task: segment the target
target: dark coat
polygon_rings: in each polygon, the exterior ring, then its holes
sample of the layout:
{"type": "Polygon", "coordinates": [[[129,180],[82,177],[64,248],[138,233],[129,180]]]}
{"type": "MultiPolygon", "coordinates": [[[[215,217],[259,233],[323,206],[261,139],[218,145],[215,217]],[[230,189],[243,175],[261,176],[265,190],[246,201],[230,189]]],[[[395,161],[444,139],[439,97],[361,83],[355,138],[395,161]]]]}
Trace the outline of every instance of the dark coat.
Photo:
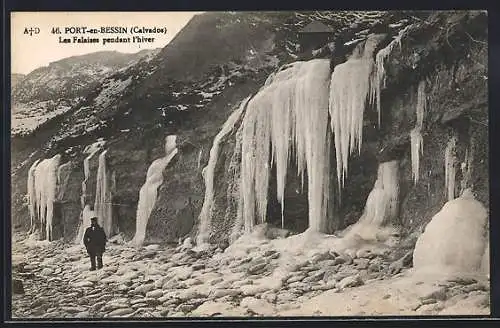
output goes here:
{"type": "Polygon", "coordinates": [[[84,244],[89,254],[102,254],[105,250],[105,246],[107,239],[106,235],[102,227],[98,225],[94,227],[90,227],[86,229],[84,236],[84,244]]]}

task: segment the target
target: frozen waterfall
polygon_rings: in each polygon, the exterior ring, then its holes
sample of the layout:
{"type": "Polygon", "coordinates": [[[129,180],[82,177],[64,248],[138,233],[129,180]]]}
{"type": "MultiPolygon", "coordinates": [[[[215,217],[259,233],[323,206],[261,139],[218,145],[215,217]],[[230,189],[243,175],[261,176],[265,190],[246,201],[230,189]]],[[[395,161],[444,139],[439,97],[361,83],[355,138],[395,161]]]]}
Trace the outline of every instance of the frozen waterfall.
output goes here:
{"type": "Polygon", "coordinates": [[[104,150],[99,156],[98,162],[97,179],[95,201],[94,205],[94,209],[95,213],[98,218],[98,221],[105,231],[106,235],[109,237],[112,233],[112,203],[111,194],[108,171],[106,163],[106,158],[107,150],[104,150]]]}
{"type": "Polygon", "coordinates": [[[147,225],[149,217],[154,207],[157,197],[157,189],[163,182],[163,172],[169,163],[177,153],[179,151],[176,147],[176,135],[168,135],[165,140],[165,156],[154,161],[152,163],[148,169],[145,183],[141,188],[139,194],[139,198],[136,217],[136,232],[134,237],[132,243],[139,246],[143,244],[145,238],[147,225]]]}
{"type": "Polygon", "coordinates": [[[90,154],[83,160],[84,175],[84,179],[82,182],[82,187],[81,204],[82,210],[86,207],[87,188],[87,184],[90,174],[90,160],[101,150],[106,141],[100,140],[86,147],[84,151],[85,154],[90,154]]]}
{"type": "Polygon", "coordinates": [[[377,179],[367,199],[363,215],[360,220],[347,229],[346,236],[358,235],[367,240],[380,238],[383,231],[381,228],[386,226],[390,226],[390,221],[397,217],[398,213],[399,199],[399,161],[390,161],[388,162],[380,163],[378,168],[377,179]]]}
{"type": "Polygon", "coordinates": [[[36,168],[40,161],[40,158],[33,163],[28,172],[27,189],[28,206],[30,215],[30,233],[34,232],[35,228],[36,210],[36,204],[37,204],[36,200],[35,177],[36,168]]]}
{"type": "Polygon", "coordinates": [[[246,113],[243,121],[242,140],[241,183],[240,188],[241,208],[245,231],[249,232],[256,222],[265,223],[266,217],[269,178],[272,161],[276,165],[277,179],[277,197],[283,209],[285,183],[289,160],[293,150],[298,166],[298,173],[303,179],[306,168],[309,188],[309,226],[316,231],[323,231],[326,220],[326,211],[329,193],[329,141],[327,137],[328,121],[328,103],[330,72],[328,60],[316,59],[306,62],[297,62],[286,65],[279,71],[269,77],[264,86],[248,103],[246,113]]]}
{"type": "Polygon", "coordinates": [[[220,144],[223,139],[233,130],[236,123],[241,117],[250,98],[248,97],[242,101],[238,109],[232,113],[222,127],[221,131],[216,135],[212,147],[210,151],[208,164],[204,169],[205,192],[204,201],[199,217],[199,223],[197,239],[197,244],[208,242],[213,203],[214,199],[214,180],[215,170],[219,153],[220,144]]]}
{"type": "Polygon", "coordinates": [[[419,176],[420,156],[423,151],[423,140],[420,129],[415,128],[410,131],[411,152],[412,172],[412,177],[415,184],[418,182],[419,176]]]}
{"type": "Polygon", "coordinates": [[[53,216],[54,203],[56,195],[56,191],[58,183],[57,178],[57,171],[60,163],[61,155],[58,154],[49,159],[45,159],[37,164],[33,164],[29,171],[28,182],[28,197],[30,200],[30,215],[32,210],[34,213],[33,220],[36,215],[40,221],[40,226],[42,230],[45,226],[45,236],[46,240],[52,240],[53,216]]]}

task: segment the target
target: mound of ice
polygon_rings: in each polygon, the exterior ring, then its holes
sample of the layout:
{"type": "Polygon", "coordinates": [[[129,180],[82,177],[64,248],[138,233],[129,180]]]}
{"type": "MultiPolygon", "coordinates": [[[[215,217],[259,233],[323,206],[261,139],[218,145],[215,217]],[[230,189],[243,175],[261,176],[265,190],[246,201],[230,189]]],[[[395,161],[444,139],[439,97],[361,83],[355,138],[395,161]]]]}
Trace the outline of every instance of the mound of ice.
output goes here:
{"type": "Polygon", "coordinates": [[[447,202],[440,211],[432,219],[426,227],[424,232],[417,241],[413,256],[413,263],[416,270],[425,269],[461,272],[467,273],[479,271],[488,242],[487,231],[487,224],[488,214],[484,206],[475,199],[471,191],[468,189],[458,198],[447,202]]]}

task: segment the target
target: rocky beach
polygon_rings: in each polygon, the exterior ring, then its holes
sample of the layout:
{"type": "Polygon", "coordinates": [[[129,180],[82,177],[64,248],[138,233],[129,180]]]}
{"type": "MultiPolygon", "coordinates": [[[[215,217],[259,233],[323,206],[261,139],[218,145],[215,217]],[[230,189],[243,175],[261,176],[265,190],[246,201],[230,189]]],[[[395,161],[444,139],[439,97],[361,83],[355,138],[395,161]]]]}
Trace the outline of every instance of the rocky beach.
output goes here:
{"type": "Polygon", "coordinates": [[[217,245],[200,250],[190,247],[189,240],[178,247],[154,244],[139,248],[128,246],[120,235],[111,239],[103,258],[104,269],[89,272],[89,259],[82,245],[66,245],[60,241],[35,241],[19,233],[13,246],[13,279],[22,281],[24,292],[13,294],[13,318],[152,318],[187,317],[298,316],[426,315],[458,315],[462,314],[489,315],[489,280],[482,276],[457,276],[440,273],[417,273],[400,261],[391,259],[388,253],[376,248],[366,248],[356,254],[338,253],[332,250],[310,250],[308,256],[294,256],[283,250],[277,242],[286,242],[286,239],[271,240],[254,236],[252,246],[221,249],[217,245]]]}

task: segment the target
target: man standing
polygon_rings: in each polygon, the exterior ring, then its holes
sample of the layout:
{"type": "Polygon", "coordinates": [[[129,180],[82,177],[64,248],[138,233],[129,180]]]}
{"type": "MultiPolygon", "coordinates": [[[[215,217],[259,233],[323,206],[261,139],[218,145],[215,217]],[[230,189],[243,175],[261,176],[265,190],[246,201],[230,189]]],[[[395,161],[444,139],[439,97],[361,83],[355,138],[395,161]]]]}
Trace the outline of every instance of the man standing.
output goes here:
{"type": "Polygon", "coordinates": [[[96,257],[97,259],[97,269],[103,268],[102,259],[102,255],[104,251],[107,238],[105,233],[102,227],[98,225],[97,217],[93,217],[91,220],[91,226],[86,229],[84,236],[84,244],[90,257],[91,263],[91,271],[96,270],[96,257]]]}

